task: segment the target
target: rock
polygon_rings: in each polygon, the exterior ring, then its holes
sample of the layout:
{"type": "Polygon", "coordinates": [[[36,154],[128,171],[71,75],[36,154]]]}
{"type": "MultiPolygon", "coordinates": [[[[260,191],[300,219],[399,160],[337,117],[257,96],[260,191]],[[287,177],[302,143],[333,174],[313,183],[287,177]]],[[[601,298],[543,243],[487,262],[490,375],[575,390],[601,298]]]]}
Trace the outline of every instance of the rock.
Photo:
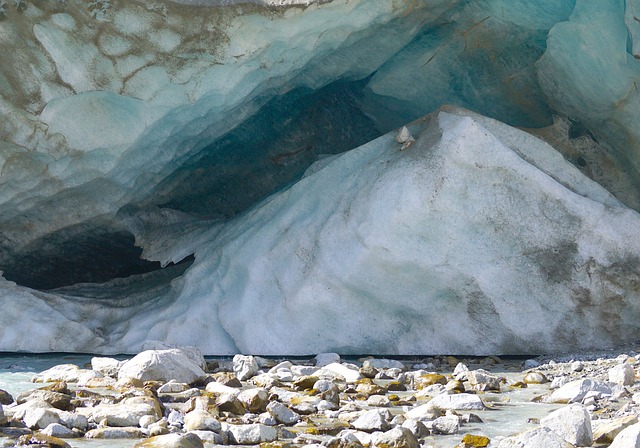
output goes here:
{"type": "Polygon", "coordinates": [[[433,398],[426,406],[443,410],[481,410],[485,409],[484,404],[479,396],[471,394],[461,393],[463,394],[455,394],[451,395],[447,394],[440,394],[433,398]]]}
{"type": "Polygon", "coordinates": [[[118,372],[124,361],[120,361],[112,358],[104,357],[93,357],[91,360],[91,366],[92,370],[99,372],[104,375],[110,377],[117,378],[118,372]]]}
{"type": "Polygon", "coordinates": [[[581,402],[584,397],[590,392],[595,394],[595,396],[610,396],[613,392],[611,388],[604,383],[589,379],[580,379],[568,383],[556,390],[548,397],[547,401],[551,403],[568,403],[581,402]]]}
{"type": "Polygon", "coordinates": [[[354,383],[359,380],[363,378],[358,369],[353,369],[343,364],[336,363],[332,363],[323,367],[315,373],[320,377],[322,374],[322,372],[329,372],[342,377],[349,383],[354,383]]]}
{"type": "Polygon", "coordinates": [[[72,448],[69,444],[63,440],[59,438],[39,433],[41,434],[22,435],[18,440],[17,445],[33,445],[50,448],[72,448]]]}
{"type": "Polygon", "coordinates": [[[427,373],[419,376],[414,379],[413,383],[416,390],[421,390],[428,386],[435,384],[440,384],[444,385],[448,382],[447,378],[443,375],[435,373],[427,373]]]}
{"type": "Polygon", "coordinates": [[[598,420],[592,421],[593,429],[593,439],[596,444],[611,444],[616,436],[624,429],[634,424],[638,423],[638,419],[636,416],[632,415],[609,420],[598,420]]]}
{"type": "Polygon", "coordinates": [[[455,415],[448,415],[446,416],[438,417],[429,424],[430,428],[433,433],[438,434],[447,435],[458,434],[460,427],[460,418],[455,415]]]}
{"type": "Polygon", "coordinates": [[[147,398],[142,401],[137,397],[125,399],[123,402],[116,404],[102,404],[94,407],[77,409],[78,413],[87,417],[91,417],[95,421],[106,421],[107,426],[120,427],[133,427],[138,426],[142,417],[148,416],[154,418],[157,422],[162,416],[159,405],[152,398],[147,398]]]}
{"type": "Polygon", "coordinates": [[[584,407],[580,405],[574,404],[557,410],[540,420],[541,427],[550,429],[560,436],[566,441],[576,446],[591,446],[593,443],[593,438],[590,415],[584,407]]]}
{"type": "Polygon", "coordinates": [[[582,362],[578,361],[574,361],[570,366],[571,371],[574,372],[581,372],[583,369],[584,368],[582,362]]]}
{"type": "Polygon", "coordinates": [[[489,438],[484,436],[468,434],[465,434],[461,442],[464,448],[483,448],[488,446],[490,442],[489,438]]]}
{"type": "Polygon", "coordinates": [[[137,439],[145,437],[147,435],[140,428],[134,427],[119,427],[115,428],[111,427],[102,427],[100,428],[92,429],[85,434],[85,438],[90,439],[137,439]]]}
{"type": "Polygon", "coordinates": [[[467,372],[467,377],[469,381],[472,388],[476,390],[485,391],[489,390],[498,391],[500,390],[500,378],[483,369],[480,369],[467,372]]]}
{"type": "Polygon", "coordinates": [[[401,150],[404,150],[411,146],[415,141],[415,140],[406,126],[403,126],[400,130],[396,136],[396,142],[402,144],[401,150]]]}
{"type": "Polygon", "coordinates": [[[7,391],[0,389],[0,405],[9,405],[13,403],[14,399],[7,391]]]}
{"type": "Polygon", "coordinates": [[[356,429],[367,432],[380,431],[387,431],[389,428],[389,415],[388,411],[377,409],[366,411],[350,424],[356,429]]]}
{"type": "Polygon", "coordinates": [[[527,431],[514,436],[504,438],[497,444],[497,448],[575,448],[570,444],[557,434],[549,429],[541,427],[527,431]]]}
{"type": "Polygon", "coordinates": [[[246,356],[238,354],[234,356],[233,361],[233,369],[238,379],[242,381],[246,380],[254,376],[260,370],[256,360],[253,356],[246,356]]]}
{"type": "Polygon", "coordinates": [[[413,433],[416,438],[421,438],[425,437],[430,434],[429,430],[421,421],[413,419],[408,419],[403,422],[401,426],[407,429],[413,433]]]}
{"type": "Polygon", "coordinates": [[[340,363],[341,359],[337,353],[319,353],[314,359],[314,363],[316,367],[323,367],[330,364],[335,363],[340,363]]]}
{"type": "Polygon", "coordinates": [[[242,383],[234,373],[230,372],[218,372],[210,375],[210,377],[216,382],[229,387],[236,388],[242,388],[242,383]]]}
{"type": "Polygon", "coordinates": [[[640,423],[637,423],[627,427],[618,433],[618,435],[614,439],[609,448],[640,448],[640,423]]]}
{"type": "Polygon", "coordinates": [[[74,412],[58,411],[58,416],[59,414],[61,424],[62,424],[68,428],[75,429],[82,431],[86,431],[89,425],[88,420],[85,416],[74,412]]]}
{"type": "Polygon", "coordinates": [[[540,366],[540,362],[535,359],[527,359],[523,364],[523,369],[527,370],[529,369],[536,368],[540,366]]]}
{"type": "Polygon", "coordinates": [[[277,421],[286,425],[291,425],[298,422],[301,418],[300,415],[292,411],[288,408],[282,404],[276,401],[272,401],[267,405],[266,409],[277,421]]]}
{"type": "Polygon", "coordinates": [[[406,368],[403,363],[399,361],[390,359],[368,359],[363,362],[363,367],[372,367],[379,370],[382,369],[390,369],[395,368],[403,370],[406,368]]]}
{"type": "Polygon", "coordinates": [[[371,395],[367,400],[367,404],[371,407],[388,407],[391,403],[389,399],[384,395],[371,395]]]}
{"type": "Polygon", "coordinates": [[[29,390],[17,396],[16,401],[18,404],[22,404],[28,401],[36,399],[44,400],[53,407],[62,410],[71,410],[71,397],[66,394],[45,390],[29,390]]]}
{"type": "Polygon", "coordinates": [[[255,413],[259,413],[264,411],[268,402],[268,395],[265,389],[259,388],[254,388],[241,391],[237,396],[237,398],[244,406],[248,412],[255,413]]]}
{"type": "Polygon", "coordinates": [[[201,367],[188,357],[185,353],[178,349],[171,349],[167,350],[151,350],[142,352],[123,364],[118,372],[118,379],[127,378],[132,378],[144,381],[149,380],[167,382],[171,380],[184,383],[190,384],[202,379],[207,376],[201,367]]]}
{"type": "Polygon", "coordinates": [[[371,366],[364,366],[359,369],[359,372],[363,377],[371,379],[375,378],[379,372],[378,370],[371,366]]]}
{"type": "Polygon", "coordinates": [[[277,439],[277,432],[275,428],[259,424],[249,424],[245,425],[229,425],[227,429],[232,443],[244,445],[253,445],[267,442],[271,442],[277,439]]]}
{"type": "Polygon", "coordinates": [[[219,431],[221,428],[221,424],[215,417],[205,410],[196,409],[184,415],[184,429],[188,431],[198,430],[215,431],[219,431]]]}
{"type": "Polygon", "coordinates": [[[543,384],[549,382],[548,378],[543,374],[544,373],[533,371],[535,372],[528,372],[525,376],[523,380],[524,383],[529,384],[543,384]]]}
{"type": "Polygon", "coordinates": [[[69,383],[76,383],[79,375],[84,371],[76,365],[72,364],[60,364],[35,375],[31,381],[37,383],[63,381],[69,383]]]}
{"type": "Polygon", "coordinates": [[[419,448],[420,445],[414,433],[405,427],[398,426],[381,434],[378,434],[372,438],[372,444],[374,447],[387,448],[419,448]]]}
{"type": "Polygon", "coordinates": [[[190,387],[187,383],[182,383],[172,380],[162,385],[162,386],[157,389],[157,394],[178,393],[183,392],[189,389],[190,387]]]}
{"type": "Polygon", "coordinates": [[[142,351],[153,350],[172,350],[176,349],[179,350],[187,356],[192,362],[196,364],[204,370],[207,364],[200,348],[193,346],[189,346],[170,344],[162,341],[150,340],[144,343],[142,347],[142,351]]]}
{"type": "Polygon", "coordinates": [[[220,434],[210,431],[193,430],[187,434],[194,434],[200,438],[202,442],[206,444],[223,445],[225,444],[225,440],[220,434]]]}
{"type": "Polygon", "coordinates": [[[33,429],[43,429],[53,423],[60,423],[61,421],[59,414],[53,409],[34,408],[34,409],[27,409],[22,418],[22,420],[27,427],[33,429]]]}
{"type": "Polygon", "coordinates": [[[609,382],[621,385],[626,386],[632,385],[635,381],[635,372],[632,365],[624,363],[625,364],[619,364],[611,368],[608,372],[608,376],[609,382]]]}
{"type": "Polygon", "coordinates": [[[361,394],[367,397],[371,395],[382,395],[386,393],[387,389],[375,383],[370,379],[365,378],[357,381],[356,391],[361,394]]]}
{"type": "Polygon", "coordinates": [[[78,433],[72,430],[61,424],[57,423],[50,423],[47,427],[40,431],[41,433],[45,435],[60,438],[76,438],[80,436],[78,433]]]}
{"type": "Polygon", "coordinates": [[[151,437],[136,444],[133,448],[204,448],[203,442],[198,435],[191,433],[185,434],[170,434],[151,437]]]}
{"type": "Polygon", "coordinates": [[[452,374],[454,378],[455,379],[459,381],[467,381],[467,373],[469,372],[469,368],[464,364],[462,363],[458,363],[454,369],[452,374]]]}

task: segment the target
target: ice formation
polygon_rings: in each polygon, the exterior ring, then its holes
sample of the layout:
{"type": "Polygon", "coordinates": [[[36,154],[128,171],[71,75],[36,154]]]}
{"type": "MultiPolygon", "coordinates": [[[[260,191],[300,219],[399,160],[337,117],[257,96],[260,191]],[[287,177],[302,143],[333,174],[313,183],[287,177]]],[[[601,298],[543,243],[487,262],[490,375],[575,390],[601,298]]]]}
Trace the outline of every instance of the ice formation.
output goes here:
{"type": "Polygon", "coordinates": [[[632,340],[638,335],[639,218],[640,202],[637,116],[639,92],[637,1],[616,0],[412,0],[71,2],[0,3],[0,114],[0,254],[1,350],[135,352],[148,340],[200,346],[206,353],[304,354],[328,351],[347,353],[528,353],[606,346],[632,340]],[[444,104],[455,104],[483,115],[452,107],[414,122],[444,104]]]}

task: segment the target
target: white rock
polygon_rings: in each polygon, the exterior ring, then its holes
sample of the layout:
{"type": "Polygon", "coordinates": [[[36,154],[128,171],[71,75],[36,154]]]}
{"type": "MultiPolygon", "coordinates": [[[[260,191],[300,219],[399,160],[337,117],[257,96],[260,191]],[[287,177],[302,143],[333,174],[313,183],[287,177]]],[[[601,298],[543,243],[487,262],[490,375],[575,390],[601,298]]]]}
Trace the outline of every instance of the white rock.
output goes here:
{"type": "Polygon", "coordinates": [[[191,432],[186,434],[177,434],[179,433],[162,435],[151,437],[135,445],[135,448],[204,448],[204,444],[196,432],[191,432]]]}
{"type": "Polygon", "coordinates": [[[193,346],[188,346],[171,344],[161,341],[148,340],[144,343],[142,347],[142,351],[151,350],[166,350],[177,349],[182,352],[196,364],[205,370],[206,362],[200,348],[193,346]]]}
{"type": "Polygon", "coordinates": [[[341,359],[339,354],[335,353],[320,353],[314,358],[316,367],[323,367],[329,364],[336,363],[340,363],[341,359]]]}
{"type": "Polygon", "coordinates": [[[174,380],[170,380],[157,389],[158,394],[173,393],[178,393],[183,392],[189,389],[191,387],[185,383],[181,383],[174,380]]]}
{"type": "Polygon", "coordinates": [[[116,359],[105,357],[93,357],[91,360],[91,366],[92,370],[99,372],[104,375],[111,377],[116,378],[118,371],[124,362],[116,359]]]}
{"type": "Polygon", "coordinates": [[[33,376],[31,382],[49,382],[64,381],[68,383],[76,383],[80,374],[84,372],[84,370],[73,364],[64,364],[60,365],[57,365],[33,376]]]}
{"type": "Polygon", "coordinates": [[[167,382],[171,380],[189,384],[204,378],[206,374],[199,365],[198,365],[182,351],[178,349],[169,349],[167,350],[150,350],[142,352],[123,364],[118,372],[118,379],[127,378],[134,378],[144,381],[151,380],[167,382]]]}
{"type": "Polygon", "coordinates": [[[469,371],[469,369],[466,365],[462,363],[458,363],[452,372],[453,378],[459,381],[466,381],[467,379],[467,375],[469,371]]]}
{"type": "Polygon", "coordinates": [[[635,372],[632,365],[625,363],[623,364],[619,364],[611,368],[608,372],[608,376],[609,382],[624,386],[632,385],[635,381],[635,372]]]}
{"type": "Polygon", "coordinates": [[[637,423],[624,429],[615,437],[613,441],[609,446],[609,448],[640,448],[640,423],[637,423]]]}
{"type": "Polygon", "coordinates": [[[131,399],[127,399],[119,404],[101,404],[95,407],[81,408],[77,408],[76,412],[97,422],[105,420],[108,426],[117,427],[135,427],[139,425],[140,421],[143,416],[149,416],[153,418],[157,421],[161,418],[159,408],[150,403],[138,402],[131,399]]]}
{"type": "Polygon", "coordinates": [[[373,409],[375,410],[366,411],[351,423],[355,429],[368,432],[379,431],[385,431],[389,429],[389,412],[378,409],[373,409]]]}
{"type": "Polygon", "coordinates": [[[79,437],[79,434],[70,429],[63,425],[58,423],[51,423],[45,428],[40,431],[43,434],[54,437],[61,438],[74,438],[79,437]]]}
{"type": "Polygon", "coordinates": [[[460,417],[453,415],[448,415],[446,416],[438,417],[427,425],[434,433],[439,434],[447,435],[458,434],[460,427],[460,417]]]}
{"type": "Polygon", "coordinates": [[[471,394],[462,393],[458,394],[441,394],[436,396],[429,402],[425,405],[434,408],[442,410],[481,410],[485,409],[484,403],[483,403],[481,398],[477,395],[471,394]]]}
{"type": "Polygon", "coordinates": [[[357,381],[363,378],[358,369],[349,367],[343,364],[337,363],[332,363],[323,367],[315,373],[319,376],[322,376],[323,372],[327,372],[327,371],[340,376],[344,378],[347,382],[352,383],[357,381]]]}
{"type": "Polygon", "coordinates": [[[393,448],[418,448],[420,445],[416,437],[413,432],[406,428],[401,426],[399,426],[381,434],[377,433],[372,437],[372,446],[376,447],[393,448]]]}
{"type": "Polygon", "coordinates": [[[466,375],[472,388],[479,390],[500,390],[500,378],[483,369],[476,369],[478,370],[468,371],[466,375]]]}
{"type": "Polygon", "coordinates": [[[200,430],[211,431],[218,431],[222,428],[220,422],[212,415],[207,411],[196,409],[184,415],[184,429],[188,431],[200,430]]]}
{"type": "Polygon", "coordinates": [[[611,387],[604,383],[589,379],[581,379],[567,383],[553,392],[547,400],[548,402],[555,403],[568,403],[581,402],[584,397],[590,392],[595,393],[597,397],[605,396],[609,396],[613,394],[611,387]]]}
{"type": "Polygon", "coordinates": [[[273,441],[277,439],[277,432],[275,428],[259,424],[250,424],[246,425],[229,425],[227,429],[233,442],[236,444],[247,445],[253,445],[273,441]]]}
{"type": "Polygon", "coordinates": [[[291,425],[301,420],[300,415],[292,411],[288,408],[282,404],[276,401],[272,401],[267,405],[266,409],[277,421],[286,425],[291,425]]]}
{"type": "Polygon", "coordinates": [[[540,420],[541,427],[550,429],[560,436],[568,442],[576,446],[591,446],[593,443],[593,436],[590,416],[587,410],[581,405],[574,404],[557,410],[540,420]]]}
{"type": "Polygon", "coordinates": [[[579,372],[583,370],[584,367],[583,366],[582,362],[578,361],[574,361],[576,362],[571,363],[570,367],[571,371],[575,372],[579,372]]]}
{"type": "Polygon", "coordinates": [[[254,376],[260,370],[258,364],[253,356],[238,355],[234,355],[233,362],[233,369],[235,373],[239,380],[243,381],[248,379],[254,376]]]}
{"type": "Polygon", "coordinates": [[[27,409],[22,419],[27,427],[33,429],[43,429],[54,423],[60,424],[61,420],[57,410],[53,409],[34,408],[32,409],[27,409]]]}
{"type": "Polygon", "coordinates": [[[508,437],[503,439],[497,444],[497,448],[574,448],[574,446],[567,442],[554,432],[547,428],[536,428],[519,434],[514,436],[508,437]]]}
{"type": "Polygon", "coordinates": [[[399,361],[390,359],[383,359],[376,358],[372,359],[368,359],[363,362],[363,366],[369,366],[378,369],[392,369],[390,368],[404,369],[405,367],[403,363],[399,361]]]}

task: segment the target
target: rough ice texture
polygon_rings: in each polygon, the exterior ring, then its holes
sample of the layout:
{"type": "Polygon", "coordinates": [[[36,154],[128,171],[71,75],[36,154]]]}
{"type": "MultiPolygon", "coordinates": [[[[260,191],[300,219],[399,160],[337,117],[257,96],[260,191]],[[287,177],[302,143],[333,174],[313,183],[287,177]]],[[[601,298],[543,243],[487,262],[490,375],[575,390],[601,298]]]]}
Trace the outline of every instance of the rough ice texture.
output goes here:
{"type": "Polygon", "coordinates": [[[356,353],[528,353],[599,347],[637,339],[638,259],[637,214],[621,204],[640,210],[640,167],[638,126],[637,1],[609,0],[424,0],[263,1],[229,5],[164,2],[101,2],[99,9],[78,0],[63,2],[25,2],[23,11],[11,5],[0,16],[0,115],[0,286],[0,350],[120,352],[140,350],[147,339],[198,346],[208,353],[356,353]],[[562,155],[530,135],[482,117],[454,110],[407,126],[417,141],[400,150],[395,131],[370,141],[449,102],[528,129],[555,145],[562,155]],[[193,254],[196,258],[177,266],[168,266],[193,254]],[[26,338],[24,327],[39,329],[26,338]]]}
{"type": "Polygon", "coordinates": [[[76,286],[54,294],[35,293],[6,284],[2,289],[4,317],[12,322],[37,322],[39,337],[5,330],[0,345],[24,349],[76,349],[136,351],[147,338],[201,347],[207,353],[277,353],[306,354],[331,350],[343,353],[535,353],[622,343],[637,334],[640,216],[583,175],[543,141],[498,122],[454,108],[410,124],[409,129],[417,142],[402,152],[393,132],[346,154],[219,229],[191,239],[197,259],[191,268],[166,291],[148,289],[141,297],[122,299],[111,307],[73,297],[90,294],[90,287],[76,286]]]}

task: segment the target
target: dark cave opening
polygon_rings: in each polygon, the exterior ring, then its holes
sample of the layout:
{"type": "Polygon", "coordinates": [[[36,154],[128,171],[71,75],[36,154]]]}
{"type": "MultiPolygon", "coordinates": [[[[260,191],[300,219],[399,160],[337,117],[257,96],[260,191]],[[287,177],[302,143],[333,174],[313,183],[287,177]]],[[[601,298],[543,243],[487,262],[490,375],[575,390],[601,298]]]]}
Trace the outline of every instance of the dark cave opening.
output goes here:
{"type": "MultiPolygon", "coordinates": [[[[0,267],[5,279],[30,288],[44,291],[81,283],[103,283],[116,278],[123,278],[163,269],[160,263],[141,259],[142,249],[136,246],[134,236],[126,230],[104,224],[84,223],[65,228],[37,239],[5,259],[0,267]]],[[[193,255],[176,264],[193,262],[193,255]]]]}

